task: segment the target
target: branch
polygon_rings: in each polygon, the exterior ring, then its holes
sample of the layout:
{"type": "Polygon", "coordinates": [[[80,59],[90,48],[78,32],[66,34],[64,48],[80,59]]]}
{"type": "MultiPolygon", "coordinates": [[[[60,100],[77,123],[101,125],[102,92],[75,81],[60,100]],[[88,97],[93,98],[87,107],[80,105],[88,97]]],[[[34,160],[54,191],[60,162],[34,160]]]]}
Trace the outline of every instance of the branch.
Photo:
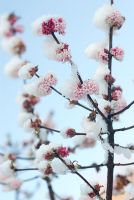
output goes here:
{"type": "MultiPolygon", "coordinates": [[[[71,100],[65,96],[60,92],[58,90],[51,86],[52,91],[53,90],[58,94],[67,100],[71,102],[71,100]]],[[[75,103],[75,101],[72,103],[83,108],[87,110],[92,112],[93,110],[87,107],[76,101],[75,103]]]]}
{"type": "Polygon", "coordinates": [[[51,183],[51,179],[50,181],[49,177],[47,177],[45,178],[48,188],[49,192],[50,200],[55,200],[55,196],[51,183]]]}
{"type": "MultiPolygon", "coordinates": [[[[90,101],[99,114],[100,114],[105,121],[107,121],[107,119],[103,113],[101,111],[93,100],[90,95],[87,95],[87,97],[90,101]]],[[[53,31],[52,34],[52,35],[54,39],[56,42],[56,43],[60,44],[59,40],[58,39],[54,33],[53,31]]],[[[79,80],[82,85],[83,81],[81,77],[79,72],[77,70],[77,75],[79,80]]],[[[72,61],[70,61],[71,66],[75,65],[74,64],[74,62],[72,61]]]]}
{"type": "Polygon", "coordinates": [[[35,171],[39,169],[37,168],[26,168],[18,169],[16,168],[13,170],[18,171],[35,171]]]}
{"type": "Polygon", "coordinates": [[[129,162],[131,163],[115,163],[114,166],[125,166],[134,165],[134,162],[129,162]]]}
{"type": "Polygon", "coordinates": [[[131,126],[122,128],[116,129],[114,129],[114,132],[117,132],[129,130],[134,128],[134,125],[131,126]]]}
{"type": "Polygon", "coordinates": [[[78,166],[78,169],[87,169],[91,168],[89,169],[94,168],[98,168],[103,167],[108,165],[103,163],[101,164],[94,164],[87,166],[80,166],[82,165],[78,166]]]}
{"type": "MultiPolygon", "coordinates": [[[[39,128],[42,128],[48,130],[52,132],[55,132],[60,133],[62,131],[55,129],[49,128],[45,126],[39,125],[39,128]]],[[[82,133],[76,132],[74,136],[77,135],[75,136],[82,135],[86,135],[86,133],[82,133]]]]}
{"type": "Polygon", "coordinates": [[[98,191],[85,179],[79,172],[77,172],[75,168],[73,168],[66,163],[56,152],[56,155],[65,165],[69,170],[70,168],[70,171],[80,177],[93,191],[97,197],[101,200],[103,200],[103,199],[100,195],[98,191]]]}
{"type": "Polygon", "coordinates": [[[134,101],[133,101],[129,104],[127,105],[129,106],[127,106],[123,109],[117,112],[110,115],[110,117],[112,117],[116,115],[120,114],[129,109],[134,103],[134,101]]]}
{"type": "Polygon", "coordinates": [[[28,179],[23,180],[23,183],[35,180],[36,179],[40,178],[40,176],[36,176],[28,179]]]}

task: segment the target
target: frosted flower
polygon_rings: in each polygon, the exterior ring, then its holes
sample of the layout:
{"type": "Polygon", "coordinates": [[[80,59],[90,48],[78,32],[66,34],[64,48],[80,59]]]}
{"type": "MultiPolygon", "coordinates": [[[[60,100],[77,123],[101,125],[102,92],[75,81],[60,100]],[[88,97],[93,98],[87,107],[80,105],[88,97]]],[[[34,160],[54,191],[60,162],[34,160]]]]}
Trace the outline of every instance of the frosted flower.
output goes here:
{"type": "Polygon", "coordinates": [[[113,5],[106,4],[108,5],[104,5],[97,10],[94,16],[94,17],[93,21],[95,25],[99,28],[106,30],[109,30],[110,27],[114,27],[114,29],[119,29],[123,25],[125,18],[121,16],[120,12],[115,9],[113,5]]]}
{"type": "Polygon", "coordinates": [[[125,99],[122,98],[117,101],[114,101],[116,102],[112,101],[115,102],[113,104],[114,113],[115,112],[117,112],[123,109],[127,106],[127,104],[125,100],[125,99]]]}
{"type": "Polygon", "coordinates": [[[112,27],[116,29],[120,29],[122,26],[125,20],[125,19],[121,14],[119,11],[115,10],[112,14],[107,17],[106,21],[110,27],[112,27]]]}
{"type": "Polygon", "coordinates": [[[108,64],[108,57],[109,59],[108,54],[104,48],[103,50],[99,51],[98,58],[100,62],[104,64],[108,64]]]}
{"type": "Polygon", "coordinates": [[[38,71],[38,67],[34,65],[33,64],[28,62],[28,64],[27,62],[24,66],[23,64],[23,67],[19,70],[18,75],[20,78],[25,80],[28,79],[32,78],[36,73],[38,71]]]}
{"type": "MultiPolygon", "coordinates": [[[[81,185],[80,189],[81,191],[82,196],[85,196],[89,197],[89,199],[89,200],[90,200],[90,198],[92,199],[93,199],[97,196],[96,195],[91,187],[85,183],[86,184],[81,185]]],[[[93,186],[99,193],[100,191],[103,186],[98,184],[99,183],[91,183],[92,187],[93,186]]],[[[88,200],[88,199],[87,197],[87,200],[88,200]]]]}
{"type": "Polygon", "coordinates": [[[6,75],[12,78],[17,78],[18,76],[18,72],[21,67],[26,63],[18,57],[13,57],[6,65],[4,70],[6,75]]]}
{"type": "Polygon", "coordinates": [[[72,96],[71,95],[70,100],[74,100],[77,101],[83,98],[85,95],[83,88],[81,83],[79,83],[79,85],[78,83],[74,89],[72,96]]]}
{"type": "Polygon", "coordinates": [[[11,37],[17,33],[19,32],[20,34],[23,30],[22,26],[18,25],[16,25],[16,23],[19,18],[13,13],[6,13],[0,16],[0,37],[11,37]]]}
{"type": "Polygon", "coordinates": [[[46,74],[45,76],[41,77],[38,79],[37,79],[31,83],[30,83],[25,86],[24,87],[24,91],[35,96],[39,97],[49,95],[52,91],[51,86],[52,86],[56,85],[57,81],[57,79],[55,75],[51,73],[46,74]]]}
{"type": "Polygon", "coordinates": [[[116,101],[120,99],[121,99],[122,95],[122,89],[118,86],[119,87],[114,87],[112,90],[112,99],[116,101]]]}
{"type": "Polygon", "coordinates": [[[41,96],[44,96],[50,94],[52,90],[51,87],[52,86],[56,85],[57,81],[57,79],[54,74],[50,73],[49,72],[46,76],[41,78],[39,83],[38,86],[38,91],[41,96]]]}
{"type": "Polygon", "coordinates": [[[49,39],[45,41],[45,54],[47,57],[47,58],[61,62],[65,62],[63,63],[70,61],[72,57],[71,54],[69,47],[69,45],[65,43],[63,43],[57,44],[52,38],[50,39],[49,37],[49,39]]]}
{"type": "Polygon", "coordinates": [[[91,59],[95,59],[97,62],[99,58],[99,54],[103,49],[104,51],[104,49],[107,45],[107,41],[101,41],[103,42],[99,42],[91,44],[86,48],[85,53],[87,57],[91,59]]]}
{"type": "Polygon", "coordinates": [[[65,44],[66,43],[62,43],[58,45],[60,46],[56,49],[56,53],[57,61],[63,62],[67,62],[71,60],[72,57],[70,52],[69,45],[65,44]]]}
{"type": "Polygon", "coordinates": [[[52,174],[53,171],[51,166],[50,163],[46,162],[48,161],[42,160],[44,161],[40,161],[37,165],[38,169],[42,172],[40,173],[43,173],[43,175],[48,176],[51,174],[52,174]]]}
{"type": "Polygon", "coordinates": [[[54,16],[44,16],[38,19],[33,23],[33,27],[34,31],[37,35],[49,35],[55,32],[59,32],[57,33],[64,35],[65,33],[66,24],[63,18],[62,17],[54,16]]]}
{"type": "Polygon", "coordinates": [[[101,95],[106,94],[107,96],[108,90],[108,84],[105,79],[105,77],[108,73],[109,75],[109,70],[106,66],[102,65],[101,65],[97,68],[94,78],[94,80],[98,83],[99,87],[99,94],[101,95]]]}
{"type": "Polygon", "coordinates": [[[92,94],[97,94],[99,90],[98,84],[93,80],[86,80],[88,81],[84,81],[82,85],[82,87],[84,91],[85,94],[94,95],[92,94]]]}
{"type": "Polygon", "coordinates": [[[36,152],[36,161],[37,163],[41,161],[42,160],[50,161],[54,159],[55,155],[56,152],[59,156],[63,157],[67,157],[69,154],[69,152],[67,148],[57,144],[56,145],[51,143],[47,144],[49,145],[42,144],[36,152]]]}
{"type": "Polygon", "coordinates": [[[70,138],[74,136],[75,136],[76,132],[75,129],[71,128],[66,128],[60,131],[61,136],[63,136],[65,138],[70,138]]]}
{"type": "Polygon", "coordinates": [[[120,61],[122,61],[124,57],[124,50],[118,47],[114,47],[116,48],[112,48],[110,51],[110,52],[114,57],[116,59],[120,61]]]}
{"type": "Polygon", "coordinates": [[[8,38],[3,40],[2,43],[2,48],[6,51],[14,55],[20,55],[25,52],[26,48],[25,44],[24,43],[21,38],[19,38],[15,36],[8,38]]]}

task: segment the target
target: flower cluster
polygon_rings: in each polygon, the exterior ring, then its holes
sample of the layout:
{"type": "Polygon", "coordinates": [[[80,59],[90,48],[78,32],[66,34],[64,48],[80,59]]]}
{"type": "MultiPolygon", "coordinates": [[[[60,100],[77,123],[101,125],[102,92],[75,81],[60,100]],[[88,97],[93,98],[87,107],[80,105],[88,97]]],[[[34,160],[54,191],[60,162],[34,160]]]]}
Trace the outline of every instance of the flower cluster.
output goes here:
{"type": "Polygon", "coordinates": [[[64,35],[65,33],[66,24],[63,18],[62,17],[52,16],[44,16],[36,20],[33,24],[33,28],[35,33],[39,35],[49,35],[53,33],[58,32],[60,34],[64,35]]]}
{"type": "Polygon", "coordinates": [[[18,22],[19,17],[14,14],[16,13],[10,13],[8,14],[4,14],[0,16],[0,36],[3,37],[10,37],[16,34],[16,33],[20,33],[24,31],[23,30],[22,26],[18,25],[16,25],[17,20],[18,22]]]}
{"type": "Polygon", "coordinates": [[[44,76],[37,79],[31,83],[27,84],[24,88],[24,90],[28,93],[38,97],[49,95],[52,91],[52,88],[51,87],[55,85],[56,85],[57,81],[57,79],[55,75],[51,73],[49,73],[44,76]]]}
{"type": "Polygon", "coordinates": [[[56,53],[57,61],[63,62],[67,62],[71,60],[72,57],[70,53],[69,45],[65,44],[66,43],[61,43],[60,45],[59,43],[57,50],[56,48],[56,53]]]}
{"type": "Polygon", "coordinates": [[[69,98],[70,98],[71,101],[77,101],[81,99],[86,97],[86,95],[94,95],[98,94],[99,88],[99,87],[96,81],[90,79],[85,81],[81,84],[79,81],[75,80],[72,81],[72,80],[67,81],[64,85],[63,90],[62,88],[62,93],[69,98]],[[65,89],[68,88],[68,90],[65,89]]]}
{"type": "Polygon", "coordinates": [[[64,62],[62,63],[68,62],[70,61],[72,57],[71,54],[69,47],[69,45],[65,43],[62,43],[64,42],[57,44],[59,43],[56,43],[52,38],[50,39],[51,38],[45,40],[45,56],[49,59],[56,60],[54,61],[64,62]]]}
{"type": "Polygon", "coordinates": [[[115,12],[111,13],[111,15],[109,15],[106,19],[106,21],[110,27],[112,27],[116,29],[120,29],[122,26],[125,20],[125,18],[123,17],[119,11],[113,11],[115,12]]]}
{"type": "Polygon", "coordinates": [[[120,61],[122,61],[124,57],[124,53],[123,49],[122,49],[118,47],[114,47],[116,48],[112,48],[110,51],[110,52],[114,57],[116,59],[120,61]]]}
{"type": "Polygon", "coordinates": [[[69,154],[69,150],[67,148],[60,145],[49,143],[48,145],[42,144],[36,151],[36,158],[35,162],[40,171],[42,172],[44,176],[47,176],[53,173],[53,172],[58,173],[63,173],[67,170],[67,166],[57,157],[65,158],[64,159],[67,164],[71,165],[71,162],[67,159],[66,158],[69,154]]]}
{"type": "Polygon", "coordinates": [[[121,28],[125,20],[125,19],[117,9],[112,5],[108,5],[110,4],[106,5],[105,5],[98,9],[96,12],[93,20],[95,25],[99,28],[106,30],[109,30],[110,27],[112,27],[115,29],[113,30],[119,29],[121,28]]]}
{"type": "Polygon", "coordinates": [[[3,49],[9,53],[13,54],[14,55],[21,55],[25,52],[26,48],[25,44],[21,38],[14,36],[12,36],[12,37],[4,39],[3,38],[2,44],[3,45],[1,45],[3,49]]]}
{"type": "Polygon", "coordinates": [[[122,96],[122,90],[120,86],[115,86],[117,87],[113,87],[112,90],[112,99],[116,101],[120,99],[122,96]]]}
{"type": "MultiPolygon", "coordinates": [[[[82,184],[80,190],[81,188],[81,195],[80,200],[97,200],[97,197],[95,193],[92,188],[87,185],[88,184],[82,184]]],[[[95,183],[91,185],[94,187],[94,188],[98,193],[102,190],[103,186],[98,184],[99,183],[95,183]]]]}
{"type": "Polygon", "coordinates": [[[98,54],[98,59],[101,63],[106,64],[108,63],[109,57],[107,51],[104,49],[102,49],[98,54]]]}
{"type": "Polygon", "coordinates": [[[27,64],[24,64],[22,68],[21,67],[18,73],[19,78],[24,79],[22,80],[30,79],[35,75],[38,70],[38,67],[29,62],[25,63],[27,64]]]}

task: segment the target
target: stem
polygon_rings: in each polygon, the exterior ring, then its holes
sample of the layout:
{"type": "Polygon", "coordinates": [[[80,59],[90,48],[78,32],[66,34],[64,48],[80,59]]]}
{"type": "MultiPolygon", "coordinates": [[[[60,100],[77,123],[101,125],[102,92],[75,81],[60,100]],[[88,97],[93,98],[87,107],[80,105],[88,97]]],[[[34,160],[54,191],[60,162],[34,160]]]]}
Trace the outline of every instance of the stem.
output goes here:
{"type": "Polygon", "coordinates": [[[116,129],[114,129],[114,132],[117,132],[129,130],[134,128],[134,125],[131,126],[122,128],[116,129]]]}
{"type": "Polygon", "coordinates": [[[38,170],[38,168],[24,168],[20,169],[15,169],[15,171],[31,171],[38,170]]]}
{"type": "MultiPolygon", "coordinates": [[[[108,152],[108,156],[107,169],[107,187],[106,196],[106,200],[112,200],[113,183],[114,166],[114,153],[108,152]]],[[[113,126],[110,114],[108,117],[107,127],[108,125],[108,130],[109,134],[108,139],[109,144],[114,148],[114,135],[113,126]]],[[[113,28],[111,27],[109,31],[109,53],[111,49],[112,48],[113,36],[113,28]]],[[[110,72],[111,75],[112,73],[112,56],[110,53],[108,56],[109,60],[108,58],[108,68],[110,72]]],[[[110,103],[112,99],[111,92],[111,86],[112,86],[110,82],[108,85],[108,99],[110,103]]],[[[113,0],[110,0],[111,6],[114,3],[113,0]]]]}
{"type": "Polygon", "coordinates": [[[51,182],[49,178],[50,177],[46,177],[45,179],[48,187],[49,192],[50,200],[55,200],[55,195],[52,187],[51,182]]]}
{"type": "Polygon", "coordinates": [[[19,189],[16,189],[15,192],[15,200],[19,200],[19,193],[20,195],[19,189]]]}

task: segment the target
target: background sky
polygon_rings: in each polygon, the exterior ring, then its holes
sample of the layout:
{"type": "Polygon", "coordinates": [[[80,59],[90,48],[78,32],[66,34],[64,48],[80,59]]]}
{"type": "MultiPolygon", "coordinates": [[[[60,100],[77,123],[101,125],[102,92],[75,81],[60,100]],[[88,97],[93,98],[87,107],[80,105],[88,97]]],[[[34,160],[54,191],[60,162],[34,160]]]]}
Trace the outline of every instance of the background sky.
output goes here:
{"type": "MultiPolygon", "coordinates": [[[[95,61],[89,60],[85,56],[84,52],[87,45],[93,42],[101,40],[105,37],[105,34],[94,26],[92,22],[92,18],[96,9],[103,4],[108,2],[108,0],[97,0],[93,1],[79,0],[37,0],[0,0],[0,14],[13,11],[21,17],[20,23],[24,25],[25,31],[21,36],[27,44],[27,50],[23,57],[39,66],[39,74],[44,74],[49,71],[53,71],[57,75],[59,82],[57,88],[61,86],[63,81],[69,77],[70,73],[70,66],[67,64],[61,64],[53,61],[47,60],[44,55],[43,51],[43,42],[44,38],[35,36],[32,34],[31,27],[32,22],[37,18],[43,15],[52,14],[57,14],[63,16],[67,23],[67,28],[66,35],[60,38],[64,41],[69,43],[72,51],[73,59],[78,66],[80,74],[86,79],[92,77],[98,65],[95,61]]],[[[134,17],[133,11],[134,1],[132,0],[125,1],[121,0],[115,0],[116,6],[122,13],[126,17],[126,21],[123,27],[114,38],[114,46],[120,46],[124,48],[125,52],[125,57],[123,62],[113,61],[113,74],[117,80],[117,84],[121,85],[124,91],[124,95],[128,103],[134,99],[134,82],[133,84],[134,76],[134,47],[133,49],[134,41],[133,37],[134,35],[133,21],[134,17]]],[[[17,125],[17,117],[20,109],[16,103],[16,95],[21,89],[23,85],[20,80],[12,80],[6,77],[3,72],[4,66],[11,56],[9,55],[0,48],[0,109],[1,113],[0,118],[0,132],[1,138],[0,142],[2,143],[6,134],[11,133],[15,141],[20,140],[25,137],[25,138],[30,137],[17,125]]],[[[88,115],[88,112],[78,107],[72,110],[67,110],[65,107],[65,100],[53,93],[51,96],[43,98],[40,104],[37,108],[42,117],[45,117],[50,110],[55,110],[55,121],[58,128],[69,126],[75,127],[77,131],[81,131],[81,121],[83,117],[88,115]]],[[[78,199],[79,193],[79,179],[73,175],[66,175],[55,181],[54,186],[58,192],[65,193],[75,194],[76,199],[78,199]]],[[[81,164],[89,164],[96,160],[99,164],[104,158],[104,151],[100,149],[100,145],[97,145],[96,149],[91,149],[87,151],[78,151],[77,158],[81,164]]],[[[115,127],[122,127],[132,125],[134,121],[133,117],[134,109],[131,109],[123,114],[119,123],[115,123],[115,127]]],[[[133,131],[129,131],[125,133],[119,133],[116,137],[116,141],[123,145],[129,143],[133,143],[134,139],[133,131]]],[[[86,170],[83,174],[90,179],[95,179],[94,170],[86,170]]],[[[0,191],[0,195],[2,195],[2,200],[7,200],[8,197],[13,198],[14,193],[6,194],[0,191]]],[[[40,200],[44,198],[45,186],[44,187],[44,192],[38,193],[33,199],[33,200],[37,198],[40,200]]],[[[61,139],[58,135],[55,140],[59,140],[61,139]]],[[[105,173],[102,172],[101,179],[103,175],[105,173]]],[[[123,157],[119,158],[124,161],[123,157]]],[[[76,159],[75,155],[72,159],[76,159]]],[[[29,187],[28,182],[26,187],[29,187]]]]}

